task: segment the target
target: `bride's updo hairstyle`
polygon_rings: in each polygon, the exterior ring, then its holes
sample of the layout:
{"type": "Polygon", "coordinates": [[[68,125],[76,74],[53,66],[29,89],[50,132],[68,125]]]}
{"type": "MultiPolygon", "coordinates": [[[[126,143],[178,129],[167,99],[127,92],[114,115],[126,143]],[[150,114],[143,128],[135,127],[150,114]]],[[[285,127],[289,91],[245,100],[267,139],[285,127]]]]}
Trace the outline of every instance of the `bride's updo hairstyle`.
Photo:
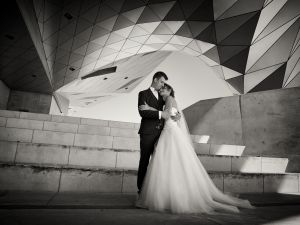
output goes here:
{"type": "Polygon", "coordinates": [[[169,84],[165,83],[164,85],[164,89],[165,88],[170,91],[171,91],[170,93],[170,97],[171,95],[174,99],[175,98],[175,94],[174,90],[169,84]]]}

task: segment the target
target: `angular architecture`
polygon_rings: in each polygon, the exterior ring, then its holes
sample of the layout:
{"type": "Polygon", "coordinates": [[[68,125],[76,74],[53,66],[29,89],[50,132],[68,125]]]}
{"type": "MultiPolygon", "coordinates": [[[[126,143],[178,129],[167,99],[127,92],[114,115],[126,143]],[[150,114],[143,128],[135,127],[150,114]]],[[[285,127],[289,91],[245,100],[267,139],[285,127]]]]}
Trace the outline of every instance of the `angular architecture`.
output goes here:
{"type": "Polygon", "coordinates": [[[14,21],[14,26],[4,26],[4,35],[1,40],[2,52],[6,59],[1,59],[1,71],[0,78],[11,89],[48,93],[52,93],[56,91],[68,99],[74,99],[86,105],[109,98],[115,94],[129,92],[172,51],[179,51],[197,57],[212,67],[216,75],[228,83],[234,93],[238,94],[299,86],[300,82],[299,74],[300,70],[299,54],[300,36],[300,2],[296,0],[230,0],[226,1],[216,0],[167,0],[88,0],[59,1],[51,0],[39,1],[18,0],[10,4],[14,14],[2,12],[6,21],[14,21]],[[97,75],[97,71],[110,67],[116,67],[116,71],[112,79],[105,79],[105,74],[97,75]],[[90,74],[104,77],[93,86],[93,81],[79,79],[90,74]],[[84,93],[89,89],[96,86],[101,95],[93,96],[84,93]]]}
{"type": "MultiPolygon", "coordinates": [[[[260,213],[264,218],[267,211],[274,212],[274,206],[292,203],[293,211],[299,214],[296,207],[300,205],[300,119],[300,0],[3,0],[0,12],[2,33],[0,39],[0,204],[7,214],[7,208],[19,211],[1,217],[1,224],[25,223],[16,217],[19,213],[27,222],[30,216],[38,215],[34,222],[46,221],[49,225],[50,219],[41,220],[40,212],[51,209],[49,216],[53,218],[53,209],[66,209],[68,218],[83,218],[90,223],[96,222],[88,210],[89,205],[101,217],[107,208],[119,213],[133,206],[137,189],[136,184],[140,150],[139,124],[128,121],[127,114],[138,114],[136,103],[138,89],[147,82],[141,82],[156,68],[174,51],[189,55],[178,54],[181,58],[198,66],[193,78],[204,74],[201,69],[208,65],[206,77],[199,81],[182,84],[191,73],[179,71],[181,80],[177,80],[183,87],[195,91],[185,96],[194,98],[183,111],[190,131],[195,152],[214,183],[223,192],[256,196],[259,209],[243,212],[247,219],[259,210],[264,210],[260,213]],[[99,119],[70,116],[69,106],[88,107],[120,95],[119,102],[105,102],[97,108],[112,114],[119,112],[127,121],[119,121],[103,118],[99,119]],[[203,80],[208,89],[218,92],[218,87],[224,87],[230,96],[199,101],[200,85],[203,80]],[[84,209],[84,217],[75,213],[71,215],[69,209],[84,209]],[[126,114],[125,107],[135,110],[126,114]],[[50,104],[58,113],[50,112],[50,104]],[[270,210],[263,209],[267,205],[273,206],[270,210]],[[128,101],[130,93],[135,101],[128,101]],[[82,196],[84,201],[78,201],[77,196],[82,196]],[[38,213],[33,213],[32,209],[39,209],[38,213]],[[28,215],[23,209],[30,210],[28,215]]],[[[134,209],[133,213],[126,214],[119,222],[124,223],[129,214],[135,214],[144,219],[142,214],[134,209]]],[[[272,218],[272,223],[279,219],[279,213],[272,218]]],[[[214,213],[209,223],[217,221],[214,213]]],[[[68,225],[63,218],[54,219],[68,225]]],[[[242,216],[227,217],[237,218],[241,224],[242,216]]],[[[179,221],[177,215],[171,223],[179,221]]],[[[158,221],[167,222],[160,217],[158,221]]]]}

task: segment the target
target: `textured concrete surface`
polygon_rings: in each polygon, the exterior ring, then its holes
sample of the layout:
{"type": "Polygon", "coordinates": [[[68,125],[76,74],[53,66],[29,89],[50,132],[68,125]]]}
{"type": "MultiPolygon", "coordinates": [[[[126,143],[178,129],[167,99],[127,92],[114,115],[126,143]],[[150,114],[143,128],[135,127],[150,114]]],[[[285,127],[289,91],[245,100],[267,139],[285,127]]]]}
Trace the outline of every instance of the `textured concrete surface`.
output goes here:
{"type": "Polygon", "coordinates": [[[209,143],[220,144],[233,144],[247,146],[242,152],[243,155],[262,156],[287,157],[289,160],[287,167],[287,172],[296,172],[300,171],[300,153],[299,149],[300,145],[300,122],[299,118],[300,106],[300,87],[295,88],[281,89],[252,93],[237,96],[206,100],[198,102],[184,110],[188,125],[192,134],[205,135],[210,135],[209,143]]]}
{"type": "Polygon", "coordinates": [[[276,155],[274,156],[283,155],[300,155],[299,146],[300,148],[300,122],[299,118],[300,106],[300,88],[291,88],[289,89],[283,89],[247,94],[241,97],[242,120],[243,124],[243,130],[244,144],[246,147],[244,154],[253,155],[276,155]]]}
{"type": "Polygon", "coordinates": [[[27,142],[31,142],[33,133],[33,130],[26,129],[10,128],[0,127],[0,140],[9,141],[18,141],[27,142]]]}
{"type": "Polygon", "coordinates": [[[72,169],[68,170],[63,170],[61,175],[61,179],[59,185],[59,190],[62,192],[66,191],[77,192],[114,192],[119,193],[122,191],[123,179],[123,171],[83,171],[81,170],[72,169]]]}
{"type": "Polygon", "coordinates": [[[7,107],[8,98],[9,98],[10,89],[0,80],[0,109],[6,109],[7,107]]]}
{"type": "Polygon", "coordinates": [[[20,167],[2,166],[1,164],[0,175],[0,190],[21,190],[44,191],[57,191],[59,187],[60,171],[56,169],[52,168],[44,169],[29,167],[20,167]]]}
{"type": "Polygon", "coordinates": [[[113,144],[112,148],[113,147],[115,149],[125,149],[140,150],[140,142],[139,138],[135,138],[119,137],[114,137],[113,144]]]}
{"type": "MultiPolygon", "coordinates": [[[[48,208],[83,208],[87,207],[92,208],[135,208],[134,204],[137,197],[137,193],[99,193],[77,192],[64,192],[42,191],[0,191],[0,208],[16,208],[25,207],[29,208],[33,207],[48,208]]],[[[287,194],[273,193],[260,194],[250,193],[244,193],[242,194],[235,194],[235,196],[244,199],[248,199],[251,203],[253,205],[257,207],[283,205],[300,205],[300,193],[294,193],[287,194]]]]}
{"type": "Polygon", "coordinates": [[[112,148],[113,142],[113,137],[111,136],[93,135],[83,134],[77,134],[75,135],[74,146],[89,147],[109,148],[112,148]]]}
{"type": "Polygon", "coordinates": [[[266,195],[252,195],[254,194],[240,196],[241,198],[248,199],[257,208],[249,210],[242,209],[239,213],[233,213],[217,212],[214,214],[175,214],[155,212],[144,209],[138,209],[133,206],[136,197],[135,195],[105,194],[90,194],[84,193],[80,194],[66,193],[54,194],[50,192],[32,193],[34,192],[2,192],[0,195],[0,216],[1,224],[10,225],[35,225],[39,224],[41,225],[54,224],[58,225],[73,224],[90,225],[94,224],[109,225],[113,224],[116,225],[139,225],[143,224],[156,225],[179,225],[202,224],[207,225],[234,224],[247,224],[251,225],[262,224],[281,224],[288,225],[299,224],[300,220],[300,197],[297,195],[282,195],[278,194],[266,195]]]}
{"type": "Polygon", "coordinates": [[[6,127],[19,128],[33,129],[42,130],[43,128],[43,121],[33,120],[24,119],[12,118],[7,118],[7,120],[6,127]]]}
{"type": "Polygon", "coordinates": [[[10,110],[14,110],[19,111],[17,110],[23,111],[37,113],[49,113],[50,109],[51,101],[52,97],[51,95],[36,93],[27,92],[11,90],[7,105],[7,109],[10,110]]]}
{"type": "MultiPolygon", "coordinates": [[[[48,121],[52,121],[50,120],[54,117],[48,114],[37,113],[25,112],[20,112],[20,116],[18,117],[25,119],[33,120],[48,121]]],[[[10,117],[10,115],[7,116],[10,117]]]]}
{"type": "MultiPolygon", "coordinates": [[[[92,135],[93,134],[104,133],[108,135],[116,136],[131,137],[137,137],[137,132],[139,128],[140,124],[138,123],[130,123],[124,122],[93,119],[76,117],[56,115],[53,115],[37,113],[23,112],[7,110],[0,110],[0,118],[14,118],[31,120],[38,121],[44,121],[44,129],[45,127],[45,123],[49,130],[61,129],[61,127],[52,126],[56,124],[49,125],[46,121],[66,124],[70,125],[71,124],[78,124],[78,129],[74,132],[89,134],[90,131],[92,135]],[[100,128],[104,130],[100,131],[95,128],[100,128]]],[[[12,127],[22,128],[24,121],[16,124],[12,127]]],[[[195,135],[195,139],[199,136],[195,135]]],[[[74,131],[73,127],[69,129],[71,129],[74,131]]]]}
{"type": "Polygon", "coordinates": [[[33,163],[49,165],[63,165],[68,163],[69,149],[68,147],[60,145],[45,145],[26,143],[18,143],[17,150],[15,157],[15,163],[33,163]]]}
{"type": "Polygon", "coordinates": [[[82,118],[77,117],[65,116],[51,115],[51,121],[55,122],[64,123],[69,123],[78,124],[80,123],[80,119],[82,118]]]}
{"type": "MultiPolygon", "coordinates": [[[[136,177],[137,171],[132,169],[104,168],[90,166],[88,167],[59,165],[55,166],[34,164],[6,164],[0,163],[0,190],[20,190],[53,191],[66,192],[64,191],[81,192],[83,191],[92,193],[103,192],[113,192],[117,193],[126,192],[134,193],[137,191],[136,184],[136,177]]],[[[208,172],[216,186],[222,191],[236,193],[246,193],[250,192],[257,193],[280,192],[284,193],[299,192],[300,180],[299,174],[295,173],[273,174],[251,173],[246,173],[226,172],[223,171],[219,172],[208,172]]]]}
{"type": "Polygon", "coordinates": [[[76,133],[78,129],[78,125],[76,124],[65,123],[57,122],[50,122],[46,121],[45,120],[43,129],[45,130],[54,131],[65,132],[76,133]]]}
{"type": "Polygon", "coordinates": [[[242,132],[242,125],[240,109],[239,96],[234,96],[232,97],[220,98],[200,101],[183,110],[183,112],[186,118],[189,129],[191,134],[205,135],[209,135],[208,143],[218,144],[222,144],[243,145],[242,132]]]}
{"type": "Polygon", "coordinates": [[[7,118],[1,117],[0,118],[0,127],[6,126],[6,124],[7,118]]]}
{"type": "Polygon", "coordinates": [[[13,162],[15,158],[17,147],[17,142],[12,142],[0,141],[0,161],[5,162],[13,162]]]}
{"type": "Polygon", "coordinates": [[[35,143],[51,144],[68,145],[73,145],[74,141],[74,136],[76,136],[72,133],[67,133],[50,131],[46,131],[34,130],[32,142],[35,143]]]}
{"type": "Polygon", "coordinates": [[[110,133],[110,128],[108,127],[93,125],[79,125],[78,132],[79,133],[91,134],[102,135],[109,135],[110,133]]]}
{"type": "MultiPolygon", "coordinates": [[[[89,168],[89,167],[104,168],[137,169],[140,155],[139,150],[114,149],[97,147],[99,148],[90,148],[85,146],[81,147],[77,147],[64,145],[50,144],[28,143],[5,141],[0,141],[0,161],[4,163],[15,163],[47,165],[51,165],[55,166],[60,165],[68,165],[79,166],[82,168],[89,168]]],[[[198,157],[207,171],[254,173],[285,173],[288,162],[288,158],[257,157],[251,156],[219,155],[215,155],[205,152],[197,150],[198,157]]],[[[202,148],[211,144],[200,144],[202,148]]]]}
{"type": "Polygon", "coordinates": [[[116,162],[117,152],[109,150],[105,150],[105,149],[100,151],[96,149],[90,149],[90,150],[82,148],[76,147],[71,147],[70,150],[69,161],[69,165],[77,165],[89,167],[90,166],[103,167],[112,168],[116,167],[116,162]]]}
{"type": "Polygon", "coordinates": [[[11,118],[20,118],[20,112],[18,111],[2,110],[1,108],[0,112],[0,116],[2,117],[11,118]]]}
{"type": "MultiPolygon", "coordinates": [[[[52,190],[57,187],[60,191],[71,191],[106,192],[110,191],[119,192],[136,192],[136,169],[139,158],[139,138],[137,138],[137,124],[113,121],[95,120],[80,118],[0,110],[0,117],[4,119],[0,126],[0,140],[5,140],[10,142],[1,141],[0,150],[1,169],[0,170],[1,180],[0,184],[2,189],[10,189],[29,190],[33,187],[37,190],[52,190]],[[6,179],[7,172],[11,176],[6,179]],[[103,132],[108,135],[99,135],[103,132]]],[[[247,192],[298,192],[300,183],[299,174],[285,174],[289,159],[281,157],[272,158],[268,157],[241,157],[246,147],[242,145],[235,145],[204,143],[211,137],[207,135],[193,135],[192,139],[203,143],[195,143],[196,149],[200,159],[211,175],[213,180],[222,191],[247,192]]],[[[294,156],[294,171],[300,169],[294,156]]]]}
{"type": "Polygon", "coordinates": [[[300,219],[299,212],[300,206],[286,206],[280,207],[276,206],[274,207],[261,207],[254,211],[244,210],[239,214],[219,213],[212,215],[203,214],[191,215],[177,215],[165,213],[154,212],[138,209],[34,209],[0,210],[0,218],[3,224],[8,225],[64,225],[68,224],[77,225],[145,225],[219,225],[239,225],[243,224],[248,225],[254,225],[263,224],[268,225],[272,224],[291,225],[299,225],[300,219]]]}

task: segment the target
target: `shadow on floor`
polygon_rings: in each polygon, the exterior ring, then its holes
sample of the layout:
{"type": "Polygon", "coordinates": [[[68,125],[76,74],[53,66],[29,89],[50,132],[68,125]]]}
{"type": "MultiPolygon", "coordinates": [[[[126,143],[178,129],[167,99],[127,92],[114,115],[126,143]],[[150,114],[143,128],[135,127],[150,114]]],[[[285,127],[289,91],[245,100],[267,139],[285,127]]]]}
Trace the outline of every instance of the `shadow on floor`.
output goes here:
{"type": "Polygon", "coordinates": [[[217,213],[213,215],[204,214],[190,215],[179,215],[167,213],[154,212],[143,209],[138,209],[133,206],[136,197],[135,194],[91,193],[93,194],[83,193],[23,192],[10,191],[0,192],[0,218],[1,224],[9,225],[22,224],[28,224],[32,225],[39,224],[44,225],[53,224],[57,225],[64,224],[87,224],[91,225],[96,224],[107,225],[112,224],[129,225],[151,224],[164,225],[207,224],[247,224],[251,225],[260,224],[300,224],[300,194],[241,194],[240,198],[247,199],[257,208],[253,210],[243,209],[239,214],[225,213],[217,213]]]}

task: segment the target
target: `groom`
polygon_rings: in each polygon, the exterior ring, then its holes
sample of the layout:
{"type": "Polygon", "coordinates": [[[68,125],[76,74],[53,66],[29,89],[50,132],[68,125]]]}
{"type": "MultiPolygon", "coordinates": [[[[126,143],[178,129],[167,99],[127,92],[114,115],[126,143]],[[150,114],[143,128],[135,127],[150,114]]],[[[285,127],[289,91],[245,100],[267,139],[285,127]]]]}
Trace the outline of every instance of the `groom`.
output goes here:
{"type": "MultiPolygon", "coordinates": [[[[157,111],[147,110],[139,110],[139,113],[142,118],[139,131],[140,137],[140,158],[138,170],[137,185],[138,189],[138,193],[140,194],[143,182],[147,169],[149,162],[150,157],[154,150],[154,146],[158,139],[163,128],[164,123],[163,119],[166,120],[170,117],[170,112],[163,112],[163,107],[165,103],[163,99],[158,92],[164,85],[164,84],[168,79],[167,75],[163,72],[159,71],[154,74],[152,81],[151,87],[143,91],[139,92],[138,101],[138,106],[146,104],[158,110],[157,111]]],[[[177,118],[173,118],[176,120],[180,118],[178,114],[177,118]]]]}

